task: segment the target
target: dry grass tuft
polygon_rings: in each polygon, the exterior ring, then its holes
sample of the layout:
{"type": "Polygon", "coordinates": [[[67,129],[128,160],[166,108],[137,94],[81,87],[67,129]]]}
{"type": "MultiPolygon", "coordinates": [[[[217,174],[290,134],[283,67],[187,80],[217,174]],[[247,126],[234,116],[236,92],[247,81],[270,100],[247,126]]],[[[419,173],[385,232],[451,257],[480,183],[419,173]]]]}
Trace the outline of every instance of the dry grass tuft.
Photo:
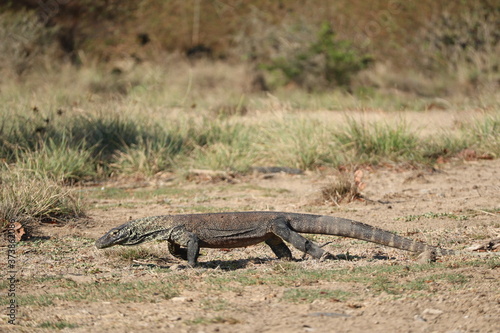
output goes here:
{"type": "Polygon", "coordinates": [[[74,217],[79,217],[84,215],[84,210],[81,199],[76,193],[75,188],[67,188],[60,185],[46,177],[38,176],[34,173],[21,170],[10,170],[7,172],[0,172],[0,221],[17,222],[21,223],[28,235],[36,228],[36,222],[43,221],[59,221],[74,217]]]}
{"type": "Polygon", "coordinates": [[[351,202],[358,199],[362,198],[360,191],[364,189],[365,185],[362,181],[363,174],[362,170],[358,170],[353,173],[340,172],[336,178],[328,184],[321,188],[321,196],[324,202],[330,203],[338,206],[343,202],[351,202]]]}

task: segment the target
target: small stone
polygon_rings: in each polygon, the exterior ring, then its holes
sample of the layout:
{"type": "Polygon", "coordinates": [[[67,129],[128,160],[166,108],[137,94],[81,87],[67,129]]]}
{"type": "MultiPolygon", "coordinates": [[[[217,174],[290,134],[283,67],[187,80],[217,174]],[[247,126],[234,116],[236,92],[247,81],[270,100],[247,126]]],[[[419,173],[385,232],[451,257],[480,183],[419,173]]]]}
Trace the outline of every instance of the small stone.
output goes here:
{"type": "Polygon", "coordinates": [[[415,321],[424,322],[428,321],[424,318],[418,315],[415,315],[414,318],[415,321]]]}
{"type": "Polygon", "coordinates": [[[429,309],[425,309],[422,313],[422,314],[439,315],[443,313],[443,311],[438,309],[427,308],[429,309]]]}
{"type": "Polygon", "coordinates": [[[175,297],[171,298],[171,301],[176,302],[190,302],[194,301],[190,298],[182,296],[177,296],[179,297],[175,297]]]}

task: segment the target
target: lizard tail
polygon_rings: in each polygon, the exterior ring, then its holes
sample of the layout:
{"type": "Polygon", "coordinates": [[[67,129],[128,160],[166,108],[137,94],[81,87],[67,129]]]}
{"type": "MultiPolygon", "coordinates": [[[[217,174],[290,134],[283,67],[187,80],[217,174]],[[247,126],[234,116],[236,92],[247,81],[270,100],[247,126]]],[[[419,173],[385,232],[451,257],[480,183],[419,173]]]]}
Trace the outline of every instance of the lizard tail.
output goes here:
{"type": "Polygon", "coordinates": [[[310,215],[311,219],[296,218],[292,215],[289,220],[290,226],[292,229],[300,233],[311,233],[329,235],[340,236],[358,239],[375,243],[399,249],[415,252],[435,251],[436,255],[449,255],[454,254],[454,250],[447,250],[436,247],[417,241],[412,240],[373,226],[359,222],[347,219],[329,216],[310,215]]]}

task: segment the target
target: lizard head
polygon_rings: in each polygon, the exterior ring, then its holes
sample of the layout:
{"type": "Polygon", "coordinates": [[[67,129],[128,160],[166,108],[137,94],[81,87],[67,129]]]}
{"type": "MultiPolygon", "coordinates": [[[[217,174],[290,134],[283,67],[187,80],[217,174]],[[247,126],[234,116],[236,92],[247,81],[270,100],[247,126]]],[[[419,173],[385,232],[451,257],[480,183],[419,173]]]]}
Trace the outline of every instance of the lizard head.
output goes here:
{"type": "Polygon", "coordinates": [[[149,217],[133,220],[110,230],[95,242],[95,246],[99,249],[110,247],[116,245],[135,245],[147,241],[157,239],[162,240],[166,240],[165,236],[168,236],[172,226],[172,221],[167,216],[163,217],[149,217]]]}
{"type": "Polygon", "coordinates": [[[128,224],[124,224],[110,230],[104,235],[95,242],[95,246],[99,249],[107,248],[116,245],[134,245],[140,242],[143,239],[138,239],[131,229],[130,229],[128,224]]]}

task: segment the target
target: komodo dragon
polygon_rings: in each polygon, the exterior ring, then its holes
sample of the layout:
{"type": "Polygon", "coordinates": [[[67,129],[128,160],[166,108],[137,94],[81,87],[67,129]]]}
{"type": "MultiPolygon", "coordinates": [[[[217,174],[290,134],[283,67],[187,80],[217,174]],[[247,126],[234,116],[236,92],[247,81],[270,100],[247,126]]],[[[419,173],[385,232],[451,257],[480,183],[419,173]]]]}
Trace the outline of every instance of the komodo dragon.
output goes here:
{"type": "Polygon", "coordinates": [[[438,255],[454,254],[453,250],[446,250],[402,237],[387,231],[359,222],[342,218],[309,214],[277,212],[238,212],[174,215],[170,215],[147,217],[134,220],[112,229],[96,241],[95,246],[100,249],[118,245],[135,245],[146,241],[157,240],[169,241],[169,250],[173,255],[187,260],[190,266],[195,266],[199,253],[199,247],[214,248],[230,248],[243,247],[256,244],[264,241],[272,250],[278,258],[292,259],[291,251],[284,242],[285,240],[301,251],[315,258],[335,258],[333,256],[311,241],[303,237],[299,233],[319,234],[341,236],[363,240],[413,252],[432,252],[438,255]]]}

